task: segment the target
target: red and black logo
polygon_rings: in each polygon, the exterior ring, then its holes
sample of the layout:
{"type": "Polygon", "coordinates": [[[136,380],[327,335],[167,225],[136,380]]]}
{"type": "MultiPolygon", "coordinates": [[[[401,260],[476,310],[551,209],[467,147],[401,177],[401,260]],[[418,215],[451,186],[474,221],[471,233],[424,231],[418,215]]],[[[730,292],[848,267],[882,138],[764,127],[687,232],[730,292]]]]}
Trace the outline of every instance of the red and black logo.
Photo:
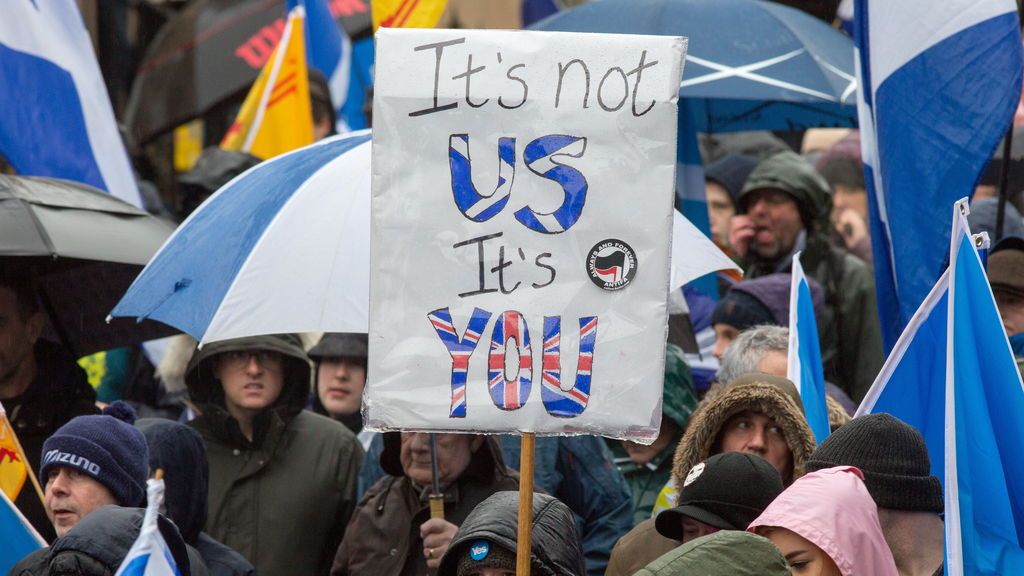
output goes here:
{"type": "Polygon", "coordinates": [[[622,289],[631,283],[637,271],[637,262],[635,253],[629,245],[619,239],[607,239],[598,243],[590,250],[587,260],[587,273],[594,284],[603,289],[612,291],[622,289]]]}

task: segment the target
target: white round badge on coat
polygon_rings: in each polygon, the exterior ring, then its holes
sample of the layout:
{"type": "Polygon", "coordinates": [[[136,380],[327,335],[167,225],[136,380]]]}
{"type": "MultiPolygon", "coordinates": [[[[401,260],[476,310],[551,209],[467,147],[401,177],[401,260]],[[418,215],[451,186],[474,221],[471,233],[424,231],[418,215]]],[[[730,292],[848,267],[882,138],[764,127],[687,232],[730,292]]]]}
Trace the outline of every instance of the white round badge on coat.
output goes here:
{"type": "Polygon", "coordinates": [[[695,465],[688,473],[685,479],[684,483],[684,487],[688,486],[700,476],[704,471],[706,466],[704,462],[702,462],[695,465]]]}

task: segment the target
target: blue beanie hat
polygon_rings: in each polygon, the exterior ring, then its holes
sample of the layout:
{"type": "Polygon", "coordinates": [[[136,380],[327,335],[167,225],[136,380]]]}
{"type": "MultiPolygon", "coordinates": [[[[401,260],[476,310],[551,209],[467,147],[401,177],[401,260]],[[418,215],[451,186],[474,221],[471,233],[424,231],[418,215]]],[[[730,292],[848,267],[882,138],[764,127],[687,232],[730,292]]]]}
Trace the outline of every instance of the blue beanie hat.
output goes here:
{"type": "Polygon", "coordinates": [[[121,506],[134,507],[141,506],[145,500],[149,458],[147,442],[143,434],[133,426],[136,416],[134,410],[126,403],[118,401],[105,408],[102,415],[78,416],[69,421],[44,442],[40,478],[45,482],[51,469],[59,467],[71,468],[94,479],[106,487],[121,506]]]}

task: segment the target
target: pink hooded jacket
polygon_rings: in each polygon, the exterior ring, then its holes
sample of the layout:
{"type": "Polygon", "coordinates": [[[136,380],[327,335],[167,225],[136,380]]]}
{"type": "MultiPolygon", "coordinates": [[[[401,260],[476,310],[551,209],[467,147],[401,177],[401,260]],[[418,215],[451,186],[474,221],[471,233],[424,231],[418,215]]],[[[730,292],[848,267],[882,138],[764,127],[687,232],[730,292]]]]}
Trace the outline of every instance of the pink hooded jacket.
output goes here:
{"type": "Polygon", "coordinates": [[[817,471],[803,476],[778,496],[747,529],[753,533],[757,527],[782,527],[798,534],[824,551],[835,563],[843,576],[898,576],[893,556],[883,536],[875,503],[864,485],[862,472],[855,467],[841,466],[817,471]]]}

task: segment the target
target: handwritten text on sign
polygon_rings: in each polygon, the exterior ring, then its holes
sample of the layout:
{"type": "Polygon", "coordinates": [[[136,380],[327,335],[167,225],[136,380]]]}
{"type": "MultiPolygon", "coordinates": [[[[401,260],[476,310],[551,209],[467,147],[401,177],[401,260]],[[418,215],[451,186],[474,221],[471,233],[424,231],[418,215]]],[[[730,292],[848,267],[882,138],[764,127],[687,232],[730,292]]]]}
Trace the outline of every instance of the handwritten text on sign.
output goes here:
{"type": "Polygon", "coordinates": [[[676,101],[685,42],[681,38],[527,32],[382,29],[378,34],[374,118],[370,384],[366,396],[366,420],[372,428],[590,433],[649,441],[657,433],[663,368],[676,128],[676,101]]]}

